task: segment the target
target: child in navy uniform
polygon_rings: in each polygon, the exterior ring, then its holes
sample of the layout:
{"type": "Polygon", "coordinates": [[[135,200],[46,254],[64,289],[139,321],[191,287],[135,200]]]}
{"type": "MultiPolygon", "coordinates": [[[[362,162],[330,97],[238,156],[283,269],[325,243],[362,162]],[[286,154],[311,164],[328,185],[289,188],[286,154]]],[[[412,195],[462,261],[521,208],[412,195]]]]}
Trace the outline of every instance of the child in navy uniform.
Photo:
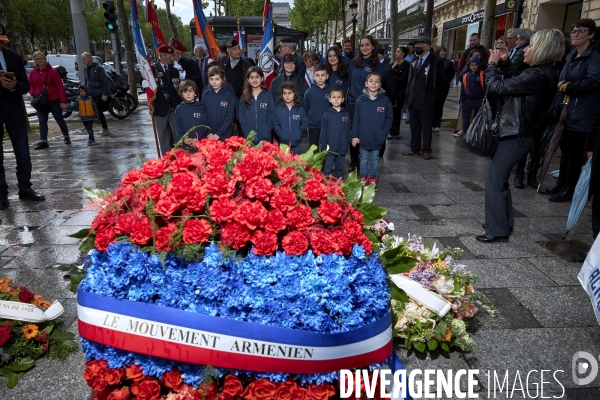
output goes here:
{"type": "Polygon", "coordinates": [[[322,118],[322,124],[320,134],[320,151],[328,150],[322,171],[326,175],[330,174],[339,179],[342,177],[342,173],[345,156],[347,153],[350,140],[350,132],[351,128],[349,112],[341,106],[344,100],[343,93],[343,89],[332,89],[329,95],[329,101],[332,105],[326,111],[322,118]]]}
{"type": "Polygon", "coordinates": [[[208,71],[209,88],[203,92],[203,104],[205,105],[207,114],[207,122],[209,127],[207,137],[217,139],[223,141],[227,138],[232,136],[232,124],[234,120],[236,99],[235,94],[226,84],[225,72],[220,66],[213,66],[208,71]]]}
{"type": "Polygon", "coordinates": [[[99,112],[93,98],[88,93],[87,87],[82,84],[79,87],[80,96],[74,101],[67,106],[67,110],[73,111],[77,110],[80,118],[88,134],[88,146],[96,145],[93,130],[93,125],[95,120],[99,119],[99,112]]]}
{"type": "Polygon", "coordinates": [[[254,66],[249,68],[246,74],[246,80],[238,109],[238,117],[242,130],[243,134],[246,139],[251,131],[255,131],[257,135],[254,141],[257,144],[262,141],[271,141],[276,107],[272,95],[266,88],[264,81],[264,75],[261,68],[254,66]]]}
{"type": "Polygon", "coordinates": [[[360,174],[365,184],[377,183],[379,151],[383,146],[389,133],[393,120],[393,114],[391,102],[387,96],[385,90],[381,89],[381,76],[377,73],[373,72],[367,75],[365,85],[366,87],[356,103],[351,135],[352,139],[352,146],[356,147],[360,142],[360,174]]]}
{"type": "Polygon", "coordinates": [[[308,125],[308,121],[304,110],[300,105],[298,90],[296,85],[291,82],[285,82],[281,84],[281,104],[276,109],[274,126],[278,140],[281,144],[285,144],[289,146],[293,154],[300,154],[301,137],[305,132],[308,125]]]}
{"type": "MultiPolygon", "coordinates": [[[[175,120],[175,141],[178,142],[191,128],[196,126],[207,125],[207,121],[206,110],[204,106],[198,99],[199,94],[196,83],[191,80],[185,80],[180,83],[178,90],[179,95],[185,100],[176,107],[174,118],[175,120]]],[[[196,140],[206,137],[207,132],[205,127],[198,127],[194,132],[190,133],[184,141],[189,144],[196,140]]]]}
{"type": "Polygon", "coordinates": [[[463,132],[466,133],[469,127],[472,113],[478,111],[482,104],[485,95],[483,71],[481,69],[481,64],[479,56],[474,56],[469,61],[469,71],[462,76],[462,81],[463,85],[461,86],[460,99],[462,110],[463,127],[463,132]]]}
{"type": "Polygon", "coordinates": [[[319,64],[314,67],[313,76],[313,81],[312,85],[307,91],[304,96],[304,107],[308,116],[309,140],[309,146],[314,145],[319,146],[319,137],[321,129],[321,123],[324,112],[329,106],[329,95],[331,88],[327,82],[328,77],[327,66],[324,64],[319,64]]]}

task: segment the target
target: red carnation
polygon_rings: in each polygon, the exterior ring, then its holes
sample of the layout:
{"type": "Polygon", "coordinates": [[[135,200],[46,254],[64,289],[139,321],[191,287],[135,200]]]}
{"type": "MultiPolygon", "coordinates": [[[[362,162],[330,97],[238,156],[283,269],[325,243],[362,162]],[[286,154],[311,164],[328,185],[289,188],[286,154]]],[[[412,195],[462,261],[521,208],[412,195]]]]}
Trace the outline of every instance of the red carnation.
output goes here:
{"type": "Polygon", "coordinates": [[[362,214],[359,210],[355,209],[352,209],[351,216],[352,219],[356,222],[362,227],[364,224],[364,222],[362,214]]]}
{"type": "Polygon", "coordinates": [[[145,245],[152,237],[152,230],[149,218],[144,215],[137,219],[133,228],[130,234],[130,239],[132,243],[140,245],[145,245]]]}
{"type": "Polygon", "coordinates": [[[336,244],[337,248],[337,253],[347,256],[351,254],[355,241],[342,229],[338,229],[331,233],[331,237],[332,241],[336,244]]]}
{"type": "Polygon", "coordinates": [[[308,248],[308,239],[301,233],[297,231],[293,231],[284,237],[282,241],[282,247],[287,255],[295,255],[299,256],[304,254],[308,248]]]}
{"type": "Polygon", "coordinates": [[[313,223],[312,210],[311,208],[303,204],[299,204],[287,212],[286,215],[288,222],[290,226],[299,230],[303,230],[309,227],[313,223]]]}
{"type": "Polygon", "coordinates": [[[205,156],[208,164],[214,167],[222,167],[226,165],[231,159],[233,155],[233,151],[227,148],[227,147],[223,142],[214,140],[203,140],[200,149],[201,153],[205,156]]]}
{"type": "Polygon", "coordinates": [[[165,169],[165,164],[163,160],[159,159],[155,159],[146,162],[142,167],[141,172],[144,177],[148,179],[155,179],[159,178],[164,175],[165,169]]]}
{"type": "Polygon", "coordinates": [[[269,256],[276,252],[278,248],[278,239],[275,233],[256,230],[252,237],[252,242],[254,245],[253,249],[253,253],[257,255],[265,255],[269,256]]]}
{"type": "Polygon", "coordinates": [[[334,202],[323,202],[318,208],[318,212],[321,218],[325,224],[333,225],[338,223],[341,217],[341,209],[340,205],[334,202]]]}
{"type": "Polygon", "coordinates": [[[162,185],[158,182],[154,182],[148,186],[147,189],[146,196],[151,199],[155,202],[157,202],[160,198],[163,193],[164,189],[162,185]]]}
{"type": "Polygon", "coordinates": [[[114,229],[116,234],[128,234],[133,231],[136,223],[137,219],[132,213],[126,213],[118,216],[116,225],[114,229]]]}
{"type": "Polygon", "coordinates": [[[224,244],[234,249],[239,249],[245,246],[251,237],[250,230],[244,226],[241,225],[234,222],[231,222],[224,225],[221,231],[221,239],[224,244]]]}
{"type": "Polygon", "coordinates": [[[255,201],[253,202],[246,200],[239,204],[235,213],[234,220],[246,226],[251,230],[255,230],[259,227],[262,227],[268,215],[267,211],[260,201],[255,201]]]}
{"type": "Polygon", "coordinates": [[[272,399],[276,392],[276,388],[275,384],[271,382],[267,379],[259,379],[259,380],[252,382],[246,389],[242,395],[243,398],[249,400],[263,400],[272,399]]]}
{"type": "Polygon", "coordinates": [[[174,233],[176,233],[178,229],[176,225],[171,223],[166,226],[156,231],[155,236],[155,246],[158,251],[165,251],[167,252],[172,250],[172,248],[178,243],[173,242],[172,238],[171,238],[174,233]]]}
{"type": "Polygon", "coordinates": [[[11,337],[10,332],[5,326],[0,326],[0,347],[4,345],[10,338],[11,337]]]}
{"type": "Polygon", "coordinates": [[[311,400],[327,400],[336,394],[335,388],[329,383],[325,382],[324,384],[318,385],[314,383],[310,384],[308,388],[308,394],[311,400]]]}
{"type": "Polygon", "coordinates": [[[119,185],[114,195],[117,200],[125,199],[130,197],[134,193],[134,189],[133,185],[129,184],[125,185],[119,185]]]}
{"type": "Polygon", "coordinates": [[[176,149],[174,154],[170,153],[169,157],[171,160],[169,167],[170,171],[173,172],[188,171],[192,165],[192,161],[188,153],[180,149],[176,149]]]}
{"type": "Polygon", "coordinates": [[[23,303],[28,303],[32,301],[35,295],[25,287],[20,285],[19,289],[20,289],[18,296],[19,301],[23,303]]]}
{"type": "Polygon", "coordinates": [[[114,230],[112,226],[102,226],[104,227],[99,227],[96,233],[96,236],[94,240],[94,244],[97,249],[101,251],[107,251],[109,244],[115,240],[115,235],[114,230]]]}
{"type": "Polygon", "coordinates": [[[149,378],[145,378],[139,382],[135,382],[132,384],[130,389],[132,394],[139,400],[154,400],[159,399],[161,387],[159,382],[155,379],[149,378]]]}
{"type": "Polygon", "coordinates": [[[190,244],[207,242],[209,238],[212,233],[212,228],[209,222],[203,219],[191,219],[186,222],[185,226],[182,231],[183,238],[184,244],[190,244]]]}
{"type": "Polygon", "coordinates": [[[224,171],[212,170],[205,175],[204,182],[206,186],[207,191],[212,197],[217,198],[221,198],[230,197],[234,194],[236,181],[227,177],[224,171]]]}
{"type": "Polygon", "coordinates": [[[179,201],[172,195],[166,195],[157,202],[155,207],[153,211],[155,214],[164,216],[169,217],[173,216],[175,212],[176,212],[180,205],[179,201]]]}
{"type": "Polygon", "coordinates": [[[309,179],[304,182],[303,194],[305,198],[311,201],[321,201],[326,199],[326,195],[324,186],[321,182],[316,179],[309,179]]]}
{"type": "Polygon", "coordinates": [[[242,147],[245,144],[246,140],[245,138],[237,136],[233,136],[228,138],[225,140],[225,143],[230,150],[236,151],[242,147]]]}
{"type": "Polygon", "coordinates": [[[277,170],[277,175],[281,182],[281,186],[284,187],[288,187],[292,185],[297,182],[298,178],[298,176],[294,168],[292,167],[288,167],[284,168],[281,168],[277,170]]]}
{"type": "Polygon", "coordinates": [[[275,190],[270,202],[271,206],[279,210],[284,213],[292,209],[297,203],[296,194],[293,190],[286,188],[280,187],[275,190]]]}
{"type": "Polygon", "coordinates": [[[188,211],[194,213],[202,213],[204,210],[206,202],[206,194],[204,186],[201,186],[193,192],[191,197],[188,201],[186,205],[188,211]]]}
{"type": "Polygon", "coordinates": [[[163,375],[161,380],[164,382],[165,386],[172,389],[177,392],[179,392],[184,384],[181,373],[177,369],[173,369],[175,370],[165,372],[163,375]]]}
{"type": "Polygon", "coordinates": [[[329,232],[324,229],[318,228],[313,228],[310,233],[310,243],[311,247],[316,255],[327,254],[332,254],[336,250],[336,246],[332,239],[332,237],[329,232]]]}
{"type": "Polygon", "coordinates": [[[285,229],[287,225],[287,223],[282,213],[278,209],[270,210],[264,226],[265,230],[277,233],[285,229]]]}
{"type": "Polygon", "coordinates": [[[134,185],[138,184],[142,182],[143,178],[142,174],[140,170],[132,170],[127,173],[126,174],[122,180],[123,185],[124,184],[130,184],[134,185]]]}
{"type": "Polygon", "coordinates": [[[325,189],[326,195],[329,197],[343,197],[344,195],[342,190],[340,186],[334,182],[332,181],[331,181],[326,184],[325,189]]]}
{"type": "Polygon", "coordinates": [[[239,397],[243,391],[243,385],[241,381],[237,376],[229,374],[225,378],[222,393],[233,398],[239,397]]]}
{"type": "Polygon", "coordinates": [[[370,239],[363,233],[360,233],[356,238],[357,243],[364,248],[364,249],[367,254],[371,254],[373,250],[372,247],[372,243],[370,239]]]}
{"type": "Polygon", "coordinates": [[[211,205],[209,210],[210,218],[214,221],[222,223],[223,222],[230,222],[233,220],[237,205],[232,199],[228,198],[223,198],[214,200],[211,205]]]}
{"type": "Polygon", "coordinates": [[[263,201],[268,202],[270,198],[274,191],[274,186],[272,182],[268,179],[260,178],[255,178],[248,181],[246,185],[245,190],[247,197],[251,198],[255,198],[263,201]]]}

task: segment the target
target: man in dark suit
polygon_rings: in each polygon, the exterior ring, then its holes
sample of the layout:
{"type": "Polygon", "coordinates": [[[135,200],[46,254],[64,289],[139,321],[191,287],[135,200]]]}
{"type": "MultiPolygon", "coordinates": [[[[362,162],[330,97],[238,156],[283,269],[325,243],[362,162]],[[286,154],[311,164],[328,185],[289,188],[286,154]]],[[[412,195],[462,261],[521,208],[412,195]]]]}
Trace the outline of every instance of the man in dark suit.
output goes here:
{"type": "MultiPolygon", "coordinates": [[[[286,54],[293,54],[296,59],[296,70],[295,68],[296,75],[300,76],[304,78],[306,71],[306,65],[304,61],[301,56],[296,52],[297,48],[297,42],[292,36],[287,36],[280,39],[280,51],[281,61],[286,54]]],[[[282,62],[276,72],[276,76],[277,75],[284,73],[283,66],[282,62]]]]}
{"type": "Polygon", "coordinates": [[[425,160],[431,159],[432,124],[436,94],[436,88],[443,86],[445,82],[445,76],[443,62],[431,49],[431,40],[427,37],[418,37],[415,41],[415,58],[412,62],[409,72],[406,101],[411,116],[410,121],[411,135],[410,150],[402,154],[409,156],[422,153],[425,160]]]}
{"type": "Polygon", "coordinates": [[[242,94],[247,70],[252,66],[247,59],[241,57],[242,51],[238,42],[236,39],[230,39],[227,45],[227,51],[228,55],[220,58],[219,63],[225,72],[227,82],[231,84],[235,92],[236,97],[239,103],[242,94]]]}
{"type": "Polygon", "coordinates": [[[524,49],[529,45],[530,39],[534,32],[531,29],[526,28],[517,30],[516,46],[510,57],[511,63],[519,72],[521,72],[529,67],[528,65],[524,63],[524,49]]]}
{"type": "MultiPolygon", "coordinates": [[[[154,115],[155,125],[159,142],[159,148],[161,156],[167,152],[173,147],[175,126],[174,121],[174,112],[176,107],[182,100],[178,93],[176,88],[179,83],[179,71],[173,67],[174,55],[174,48],[168,45],[162,45],[158,50],[159,62],[153,64],[153,71],[156,78],[157,86],[157,90],[154,105],[154,115]]],[[[143,81],[141,86],[145,88],[149,86],[148,81],[143,81]]]]}
{"type": "Polygon", "coordinates": [[[175,69],[179,71],[179,80],[187,79],[191,80],[196,83],[196,84],[201,92],[202,80],[201,72],[198,66],[198,64],[191,59],[185,57],[187,50],[186,46],[177,38],[172,38],[170,45],[174,50],[173,57],[174,55],[174,60],[173,64],[175,69]]]}
{"type": "MultiPolygon", "coordinates": [[[[26,124],[27,118],[23,97],[29,90],[29,84],[23,60],[19,55],[8,48],[4,48],[4,44],[8,42],[4,27],[0,24],[0,132],[7,132],[12,144],[17,166],[16,171],[19,199],[38,201],[44,201],[45,197],[35,192],[31,187],[31,173],[32,169],[26,124]],[[10,78],[9,73],[14,75],[10,78]]],[[[8,185],[6,181],[5,174],[2,140],[0,138],[0,209],[5,209],[9,207],[8,192],[8,185]]]]}
{"type": "Polygon", "coordinates": [[[200,98],[206,84],[205,81],[205,76],[207,76],[207,69],[208,65],[211,61],[207,55],[205,50],[199,45],[194,46],[194,55],[195,55],[192,59],[197,65],[200,72],[201,77],[200,86],[198,86],[200,98]]]}

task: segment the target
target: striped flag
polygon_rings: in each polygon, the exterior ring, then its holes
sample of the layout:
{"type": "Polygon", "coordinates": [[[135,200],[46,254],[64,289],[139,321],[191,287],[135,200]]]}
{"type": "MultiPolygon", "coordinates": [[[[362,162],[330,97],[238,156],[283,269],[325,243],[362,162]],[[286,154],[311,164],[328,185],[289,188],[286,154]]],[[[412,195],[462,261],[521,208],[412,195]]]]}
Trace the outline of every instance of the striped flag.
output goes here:
{"type": "MultiPolygon", "coordinates": [[[[165,40],[161,30],[159,24],[154,8],[154,4],[146,0],[146,25],[151,28],[155,47],[158,54],[158,48],[163,45],[167,44],[165,40]]],[[[134,4],[136,2],[130,1],[134,4]]]]}
{"type": "Polygon", "coordinates": [[[259,58],[259,66],[263,71],[265,78],[265,84],[268,90],[275,75],[275,61],[273,56],[274,40],[274,36],[272,18],[272,8],[270,0],[265,0],[265,6],[264,15],[266,15],[266,20],[259,58]]]}
{"type": "Polygon", "coordinates": [[[309,89],[311,87],[313,82],[310,76],[308,70],[307,72],[306,70],[304,79],[308,86],[309,89]]]}
{"type": "Polygon", "coordinates": [[[149,57],[147,54],[143,38],[138,21],[137,9],[135,1],[131,1],[131,22],[136,56],[140,71],[143,79],[147,80],[150,86],[146,90],[148,105],[151,114],[153,113],[154,107],[155,94],[157,90],[157,85],[153,73],[149,57]]]}
{"type": "Polygon", "coordinates": [[[247,48],[246,39],[246,33],[244,28],[241,29],[236,31],[235,31],[234,35],[239,44],[241,49],[244,50],[248,49],[247,48]]]}
{"type": "Polygon", "coordinates": [[[194,7],[194,16],[195,20],[196,30],[200,29],[200,33],[196,34],[200,37],[203,37],[207,51],[209,50],[210,58],[215,59],[215,54],[219,52],[218,43],[215,38],[209,23],[207,21],[201,5],[200,0],[192,0],[194,7]]]}

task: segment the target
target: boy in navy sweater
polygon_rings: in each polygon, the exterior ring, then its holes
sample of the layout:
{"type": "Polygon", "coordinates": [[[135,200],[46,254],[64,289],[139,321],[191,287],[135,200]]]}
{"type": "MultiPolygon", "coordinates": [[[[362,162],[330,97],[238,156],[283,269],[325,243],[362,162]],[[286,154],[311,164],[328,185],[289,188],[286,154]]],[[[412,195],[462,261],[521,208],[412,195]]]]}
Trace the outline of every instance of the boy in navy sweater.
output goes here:
{"type": "Polygon", "coordinates": [[[232,136],[232,124],[234,120],[235,110],[237,102],[234,91],[230,89],[231,85],[227,85],[224,70],[219,66],[215,66],[208,69],[209,83],[209,88],[203,92],[203,104],[205,104],[207,115],[207,123],[210,128],[207,137],[223,141],[232,136]]]}
{"type": "MultiPolygon", "coordinates": [[[[466,133],[469,127],[472,113],[478,111],[482,104],[485,94],[483,72],[481,69],[481,64],[479,56],[473,56],[469,62],[469,72],[463,75],[462,80],[463,85],[461,87],[460,99],[462,107],[463,128],[463,132],[466,133]]],[[[453,135],[458,137],[458,134],[453,135]]]]}
{"type": "Polygon", "coordinates": [[[284,82],[281,86],[281,104],[276,109],[274,123],[274,127],[279,143],[288,145],[292,154],[300,154],[301,141],[302,137],[305,132],[308,125],[308,121],[304,110],[300,104],[299,95],[297,87],[293,82],[284,82]]]}
{"type": "Polygon", "coordinates": [[[356,102],[351,134],[352,140],[352,146],[356,147],[360,142],[360,174],[365,184],[377,184],[379,151],[385,142],[393,121],[393,114],[391,102],[387,96],[385,90],[381,89],[381,77],[377,72],[368,73],[365,83],[366,88],[356,102]]]}
{"type": "Polygon", "coordinates": [[[322,171],[325,175],[330,174],[341,180],[344,160],[348,150],[348,145],[350,141],[350,132],[351,128],[349,112],[341,106],[344,100],[342,89],[332,89],[329,95],[329,101],[332,105],[325,112],[322,118],[322,122],[320,134],[320,151],[328,150],[322,171]]]}
{"type": "Polygon", "coordinates": [[[331,88],[327,82],[328,77],[327,66],[324,64],[319,64],[314,67],[313,76],[313,84],[307,91],[304,96],[304,106],[308,116],[309,130],[309,146],[315,145],[319,146],[319,137],[321,129],[321,123],[324,112],[329,106],[329,95],[331,88]]]}
{"type": "MultiPolygon", "coordinates": [[[[207,124],[207,120],[205,107],[198,99],[199,94],[196,83],[191,80],[185,80],[180,83],[178,90],[179,95],[185,100],[177,106],[175,113],[175,141],[178,142],[191,128],[207,124]]],[[[196,140],[206,137],[206,127],[199,127],[192,131],[184,141],[189,144],[196,140]]]]}

